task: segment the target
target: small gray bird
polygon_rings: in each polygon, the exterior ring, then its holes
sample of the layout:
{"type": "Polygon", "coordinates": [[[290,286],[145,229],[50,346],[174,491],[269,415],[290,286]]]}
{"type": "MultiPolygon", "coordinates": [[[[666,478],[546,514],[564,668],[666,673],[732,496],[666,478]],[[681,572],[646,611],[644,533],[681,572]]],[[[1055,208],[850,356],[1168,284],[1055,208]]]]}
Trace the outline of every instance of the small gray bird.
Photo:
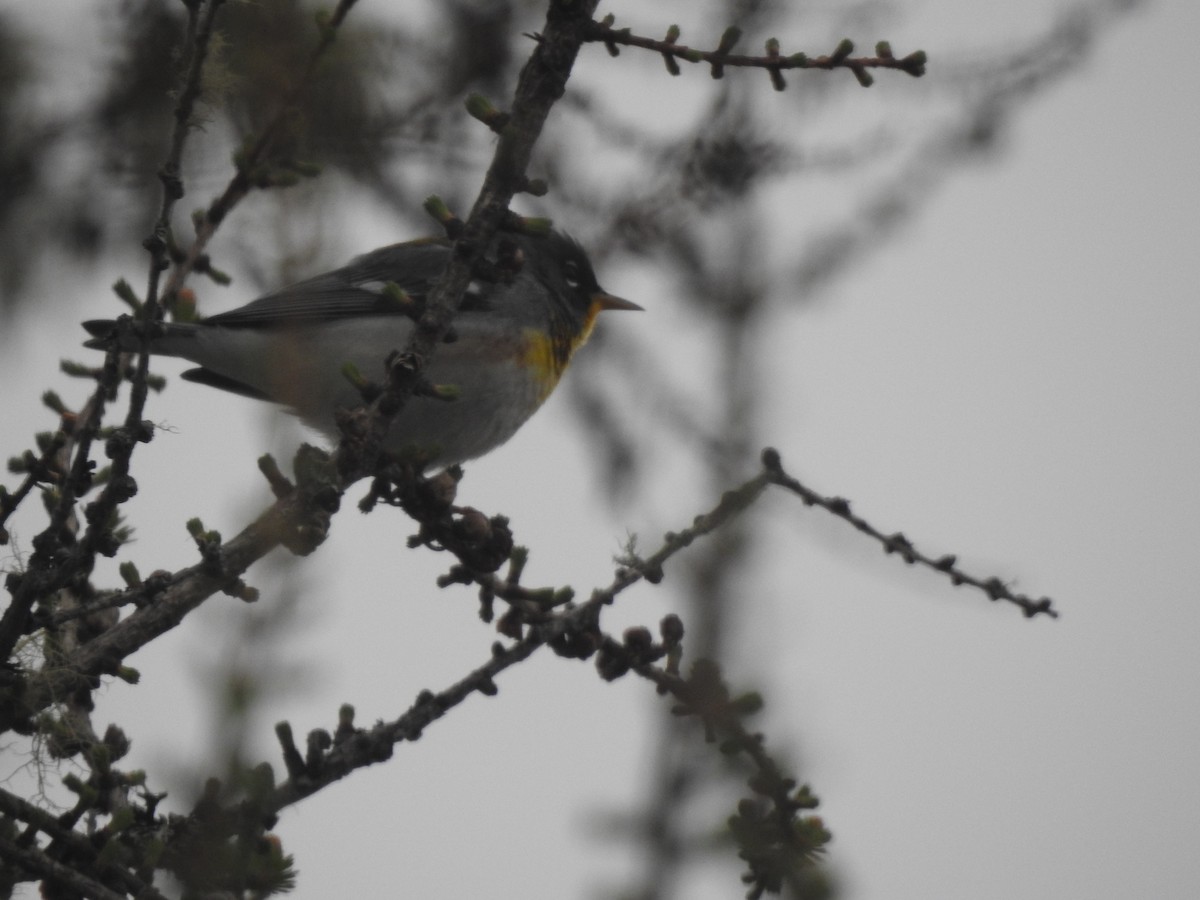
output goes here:
{"type": "MultiPolygon", "coordinates": [[[[384,448],[439,467],[478,457],[507,441],[553,391],[575,351],[587,340],[600,310],[642,308],[602,290],[584,250],[571,238],[553,231],[544,237],[502,233],[487,254],[494,263],[502,253],[509,277],[473,281],[453,324],[456,340],[438,347],[424,374],[431,383],[456,386],[458,400],[412,397],[391,424],[384,448]]],[[[347,362],[372,378],[392,351],[404,348],[416,324],[386,287],[392,283],[419,302],[429,293],[452,253],[449,241],[430,238],[391,245],[357,257],[346,266],[293,285],[198,323],[165,323],[149,345],[150,353],[184,358],[201,366],[182,373],[187,380],[286,405],[307,424],[338,440],[335,412],[362,404],[361,396],[342,373],[347,362]]],[[[91,320],[82,324],[95,337],[84,346],[107,350],[117,341],[121,350],[140,350],[138,337],[112,320],[91,320]]]]}

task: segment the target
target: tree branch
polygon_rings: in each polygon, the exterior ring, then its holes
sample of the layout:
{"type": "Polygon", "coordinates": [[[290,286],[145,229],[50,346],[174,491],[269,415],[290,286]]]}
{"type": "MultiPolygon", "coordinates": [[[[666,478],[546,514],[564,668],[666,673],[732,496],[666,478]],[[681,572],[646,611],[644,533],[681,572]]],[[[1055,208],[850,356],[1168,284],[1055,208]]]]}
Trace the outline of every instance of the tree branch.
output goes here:
{"type": "Polygon", "coordinates": [[[675,77],[681,73],[676,60],[692,63],[708,62],[713,79],[723,78],[725,66],[737,68],[759,68],[767,70],[776,91],[786,87],[782,74],[784,70],[807,69],[831,70],[841,68],[851,71],[862,86],[869,87],[874,81],[868,69],[890,69],[902,71],[914,77],[924,76],[927,57],[924,51],[916,51],[902,58],[895,58],[888,42],[882,41],[876,44],[876,55],[872,57],[851,57],[855,45],[848,39],[843,39],[832,53],[811,57],[802,52],[782,57],[778,40],[772,37],[765,42],[766,55],[760,56],[736,55],[730,52],[741,38],[741,31],[733,26],[725,30],[715,50],[702,51],[677,43],[681,30],[672,25],[663,41],[632,34],[629,28],[615,29],[611,27],[614,17],[610,15],[588,27],[587,40],[603,42],[612,56],[618,55],[618,45],[632,46],[661,54],[668,72],[675,77]]]}
{"type": "Polygon", "coordinates": [[[934,558],[919,552],[910,540],[900,532],[885,534],[861,517],[851,512],[849,501],[841,497],[825,497],[805,486],[784,471],[778,452],[768,447],[761,455],[767,478],[773,483],[799,496],[806,505],[815,505],[848,522],[858,530],[879,542],[887,554],[897,553],[907,564],[919,564],[946,575],[955,586],[968,585],[983,591],[992,601],[1005,600],[1019,607],[1028,619],[1043,614],[1052,618],[1058,618],[1059,613],[1055,610],[1049,597],[1042,597],[1036,601],[1023,594],[1014,593],[997,577],[980,578],[966,573],[957,566],[957,557],[950,553],[934,558]]]}

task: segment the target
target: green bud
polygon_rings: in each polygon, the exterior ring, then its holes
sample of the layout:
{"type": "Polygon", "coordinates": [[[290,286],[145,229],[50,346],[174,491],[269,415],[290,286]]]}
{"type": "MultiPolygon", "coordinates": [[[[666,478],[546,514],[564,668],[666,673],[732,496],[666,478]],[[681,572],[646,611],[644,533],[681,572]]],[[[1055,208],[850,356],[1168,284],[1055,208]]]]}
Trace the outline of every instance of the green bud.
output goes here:
{"type": "Polygon", "coordinates": [[[361,373],[354,363],[347,361],[342,364],[341,369],[342,374],[356,389],[361,390],[368,386],[369,382],[361,373]]]}
{"type": "Polygon", "coordinates": [[[322,173],[323,167],[317,163],[306,161],[294,160],[289,163],[289,167],[300,176],[307,178],[313,178],[317,177],[322,173]]]}
{"type": "Polygon", "coordinates": [[[553,226],[553,220],[545,217],[519,217],[518,220],[519,229],[522,233],[537,236],[546,236],[550,234],[553,226]]]}
{"type": "Polygon", "coordinates": [[[95,378],[96,371],[93,367],[74,361],[63,359],[60,362],[60,371],[71,377],[78,377],[95,378]]]}
{"type": "Polygon", "coordinates": [[[118,833],[130,827],[135,822],[135,812],[130,806],[120,807],[114,811],[107,826],[109,831],[114,833],[118,833]]]}
{"type": "Polygon", "coordinates": [[[118,572],[128,587],[135,588],[142,584],[142,580],[135,564],[129,560],[120,564],[118,572]]]}
{"type": "Polygon", "coordinates": [[[423,207],[427,213],[440,223],[444,224],[455,218],[443,200],[437,195],[430,195],[424,202],[423,207]]]}
{"type": "Polygon", "coordinates": [[[112,288],[119,298],[135,313],[140,312],[142,304],[133,289],[125,279],[122,278],[113,284],[112,288]]]}
{"type": "Polygon", "coordinates": [[[507,123],[508,117],[498,109],[485,97],[478,93],[470,93],[464,102],[465,107],[469,115],[483,123],[494,131],[499,131],[507,123]]]}
{"type": "Polygon", "coordinates": [[[42,394],[42,403],[60,416],[66,414],[68,411],[57,393],[52,390],[48,390],[42,394]]]}
{"type": "Polygon", "coordinates": [[[874,77],[866,68],[855,66],[850,69],[859,83],[863,87],[869,87],[873,85],[874,81],[874,77]]]}
{"type": "Polygon", "coordinates": [[[757,692],[748,692],[735,699],[732,703],[735,712],[740,715],[745,716],[751,715],[760,711],[764,704],[762,696],[757,692]]]}
{"type": "Polygon", "coordinates": [[[735,26],[730,26],[723,32],[717,48],[715,52],[719,55],[725,55],[730,52],[740,39],[742,35],[742,31],[735,26]]]}
{"type": "Polygon", "coordinates": [[[395,282],[389,281],[384,284],[382,296],[398,310],[407,311],[415,310],[416,304],[412,296],[395,282]]]}
{"type": "Polygon", "coordinates": [[[919,50],[907,56],[902,60],[904,70],[914,77],[919,77],[925,74],[925,68],[927,61],[927,56],[925,52],[919,50]]]}
{"type": "Polygon", "coordinates": [[[831,61],[836,64],[841,62],[850,56],[854,49],[854,44],[850,39],[844,38],[839,43],[831,57],[831,61]]]}

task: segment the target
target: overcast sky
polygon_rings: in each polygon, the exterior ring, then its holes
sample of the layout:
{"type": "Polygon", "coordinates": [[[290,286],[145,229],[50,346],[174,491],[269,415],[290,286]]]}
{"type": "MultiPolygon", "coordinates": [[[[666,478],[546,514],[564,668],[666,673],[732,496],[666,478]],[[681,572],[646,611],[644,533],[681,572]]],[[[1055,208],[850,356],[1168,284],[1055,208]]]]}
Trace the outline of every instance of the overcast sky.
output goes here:
{"type": "MultiPolygon", "coordinates": [[[[1075,75],[1024,108],[1004,152],[951,178],[916,219],[818,304],[786,314],[761,340],[773,368],[767,435],[791,470],[820,492],[842,494],[883,531],[902,530],[932,554],[953,550],[973,572],[1013,579],[1020,592],[1052,595],[1063,618],[1032,620],[881,554],[839,522],[780,495],[754,511],[771,523],[763,575],[737,602],[749,605],[733,668],[766,686],[767,731],[821,798],[847,900],[1193,897],[1200,883],[1200,725],[1195,711],[1200,631],[1200,472],[1200,259],[1195,221],[1200,195],[1200,114],[1190,82],[1200,5],[1160,1],[1114,25],[1075,75]]],[[[381,765],[285,812],[277,831],[301,868],[297,898],[397,896],[379,877],[401,877],[407,896],[583,897],[625,883],[630,855],[596,840],[588,818],[636,801],[657,697],[641,682],[602,683],[591,668],[546,656],[502,676],[498,698],[475,698],[381,765]],[[479,865],[446,867],[465,847],[479,865]]],[[[184,626],[131,661],[147,675],[144,687],[109,689],[96,720],[131,722],[132,765],[167,766],[183,786],[220,740],[204,696],[215,670],[231,660],[275,674],[251,745],[275,760],[271,723],[287,717],[298,732],[334,725],[338,703],[355,702],[362,722],[397,716],[421,688],[442,688],[487,658],[494,634],[478,622],[471,599],[428,587],[445,560],[400,549],[410,525],[388,512],[340,515],[322,552],[294,567],[251,571],[265,598],[255,609],[217,597],[184,626]],[[267,618],[271,649],[229,643],[230,616],[267,618]],[[291,610],[285,600],[303,582],[303,600],[291,610]]],[[[691,496],[608,515],[585,463],[586,440],[554,398],[509,445],[469,467],[461,502],[510,515],[533,554],[530,583],[604,585],[625,535],[682,526],[714,498],[691,496]]],[[[193,562],[187,515],[232,535],[268,498],[253,461],[273,439],[284,445],[296,435],[277,417],[263,424],[250,404],[177,383],[149,412],[172,427],[148,447],[132,516],[155,521],[149,499],[168,490],[180,521],[138,531],[137,558],[180,567],[193,562]],[[238,416],[242,435],[214,434],[209,423],[238,416]]],[[[62,335],[28,315],[0,337],[9,436],[47,427],[36,400],[46,385],[76,391],[55,374],[62,335]]],[[[925,47],[937,80],[939,52],[961,62],[1019,7],[978,2],[920,4],[887,36],[898,48],[925,47]]],[[[646,305],[646,315],[602,322],[671,353],[671,297],[648,297],[638,274],[602,270],[604,287],[646,305]]],[[[621,601],[609,623],[652,623],[673,607],[670,591],[641,587],[621,601]]],[[[741,896],[734,870],[707,868],[685,895],[703,900],[741,896]]],[[[78,291],[78,318],[97,314],[95,287],[78,291]]],[[[639,22],[639,4],[616,5],[624,25],[639,22]]],[[[583,64],[605,66],[603,49],[589,47],[583,64]]]]}

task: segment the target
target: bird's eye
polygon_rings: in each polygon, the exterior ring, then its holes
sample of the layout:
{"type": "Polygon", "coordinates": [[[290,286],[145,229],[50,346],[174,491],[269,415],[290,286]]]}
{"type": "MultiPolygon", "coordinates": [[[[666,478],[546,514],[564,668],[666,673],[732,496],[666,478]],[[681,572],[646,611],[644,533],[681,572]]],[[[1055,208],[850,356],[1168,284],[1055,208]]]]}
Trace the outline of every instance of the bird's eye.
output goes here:
{"type": "Polygon", "coordinates": [[[581,278],[578,263],[573,260],[568,260],[563,266],[564,277],[569,287],[576,290],[581,285],[581,278]]]}

